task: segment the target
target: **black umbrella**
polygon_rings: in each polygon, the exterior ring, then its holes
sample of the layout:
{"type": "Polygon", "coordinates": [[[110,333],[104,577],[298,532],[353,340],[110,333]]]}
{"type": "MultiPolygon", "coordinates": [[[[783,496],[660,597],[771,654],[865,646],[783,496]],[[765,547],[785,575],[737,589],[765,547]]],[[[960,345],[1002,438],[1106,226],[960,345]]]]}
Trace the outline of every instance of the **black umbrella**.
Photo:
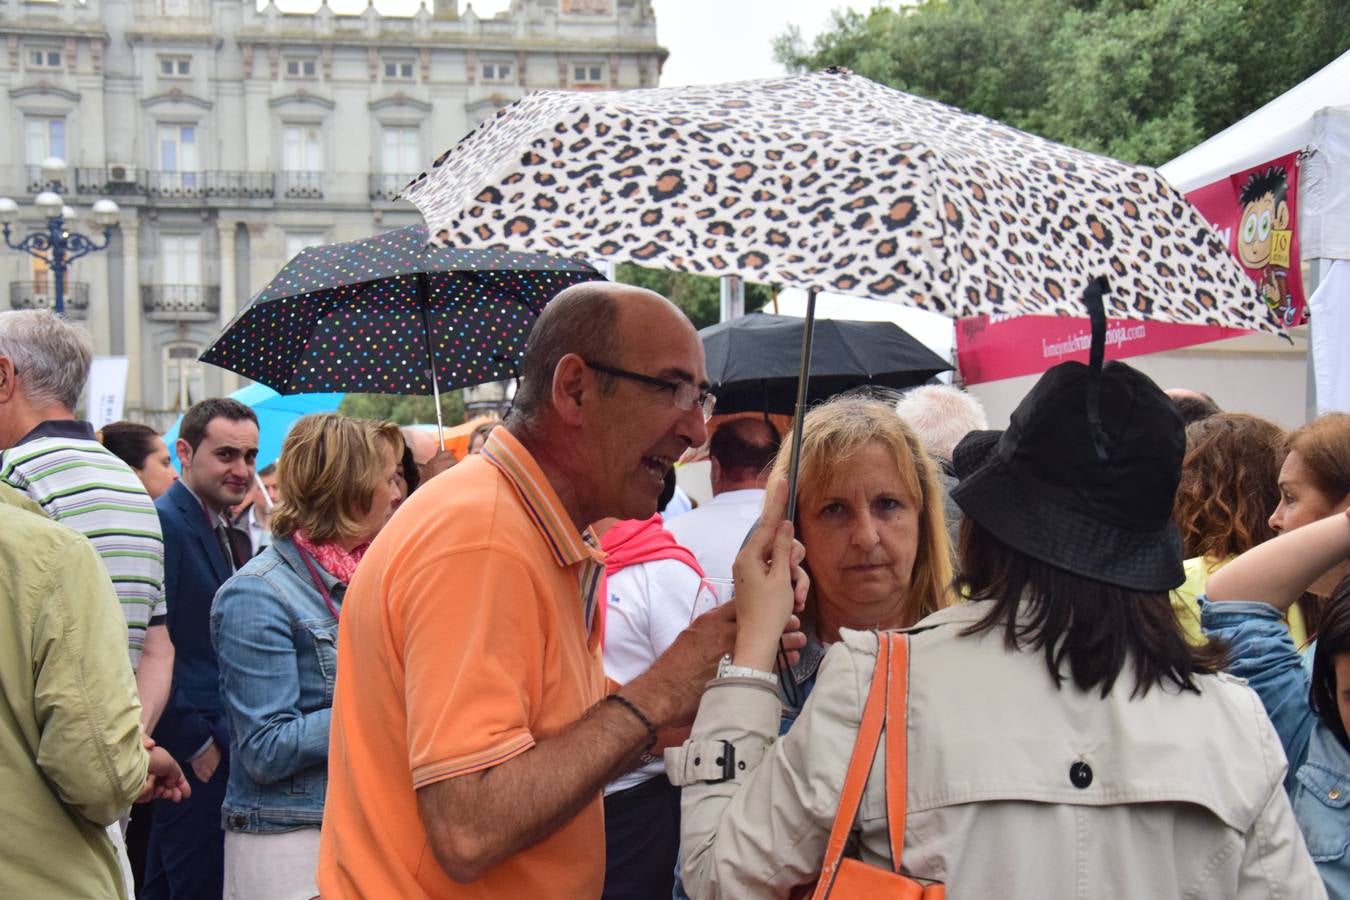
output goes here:
{"type": "MultiPolygon", "coordinates": [[[[717,396],[717,412],[759,411],[792,415],[797,399],[803,335],[802,318],[756,313],[701,329],[712,393],[717,396]]],[[[925,383],[937,374],[951,370],[953,366],[892,322],[821,319],[815,324],[811,359],[808,402],[815,402],[864,384],[903,388],[925,383]]]]}
{"type": "Polygon", "coordinates": [[[201,355],[202,360],[251,378],[285,394],[337,391],[435,395],[439,421],[439,392],[514,377],[532,324],[546,303],[564,287],[602,277],[585,262],[530,253],[428,247],[425,226],[410,226],[361,240],[306,249],[287,264],[201,355]]]}

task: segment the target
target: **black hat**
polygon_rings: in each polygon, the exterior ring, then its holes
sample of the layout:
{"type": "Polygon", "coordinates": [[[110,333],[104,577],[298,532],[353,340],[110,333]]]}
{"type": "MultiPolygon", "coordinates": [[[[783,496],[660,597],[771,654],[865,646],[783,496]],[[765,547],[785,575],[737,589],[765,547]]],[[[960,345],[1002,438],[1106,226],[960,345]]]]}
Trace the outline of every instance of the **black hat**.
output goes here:
{"type": "Polygon", "coordinates": [[[1003,543],[1033,558],[1084,577],[1140,592],[1163,592],[1183,582],[1181,537],[1171,517],[1185,446],[1184,424],[1170,400],[1149,378],[1126,364],[1112,361],[1101,368],[1068,361],[1047,371],[1013,413],[1008,430],[972,432],[955,448],[953,464],[960,482],[950,494],[962,511],[1003,543]]]}

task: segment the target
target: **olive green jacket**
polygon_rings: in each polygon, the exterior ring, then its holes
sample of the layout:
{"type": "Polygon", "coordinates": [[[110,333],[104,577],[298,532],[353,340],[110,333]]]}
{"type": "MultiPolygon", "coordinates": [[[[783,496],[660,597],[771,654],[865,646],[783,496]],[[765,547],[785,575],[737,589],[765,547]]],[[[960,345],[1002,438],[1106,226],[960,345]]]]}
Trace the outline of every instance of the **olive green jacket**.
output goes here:
{"type": "Polygon", "coordinates": [[[122,896],[122,882],[116,856],[104,828],[126,813],[146,782],[149,757],[142,745],[139,723],[140,708],[126,649],[126,627],[115,592],[97,553],[85,537],[28,509],[17,492],[0,485],[0,796],[4,796],[4,811],[0,818],[0,897],[110,898],[122,896]]]}

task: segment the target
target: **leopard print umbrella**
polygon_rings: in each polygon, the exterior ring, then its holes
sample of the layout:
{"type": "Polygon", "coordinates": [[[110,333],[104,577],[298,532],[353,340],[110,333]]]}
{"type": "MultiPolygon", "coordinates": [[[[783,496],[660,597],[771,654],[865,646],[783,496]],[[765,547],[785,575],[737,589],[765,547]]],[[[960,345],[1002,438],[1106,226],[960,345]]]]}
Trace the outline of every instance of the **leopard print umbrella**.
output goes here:
{"type": "Polygon", "coordinates": [[[1013,314],[1083,314],[1080,292],[1092,276],[1110,276],[1107,312],[1110,316],[1273,330],[1251,281],[1199,213],[1155,171],[1060,145],[992,121],[837,70],[788,78],[712,86],[600,92],[543,91],[526,96],[479,126],[404,189],[439,243],[606,258],[711,275],[734,274],[754,280],[902,302],[954,316],[1013,314]]]}

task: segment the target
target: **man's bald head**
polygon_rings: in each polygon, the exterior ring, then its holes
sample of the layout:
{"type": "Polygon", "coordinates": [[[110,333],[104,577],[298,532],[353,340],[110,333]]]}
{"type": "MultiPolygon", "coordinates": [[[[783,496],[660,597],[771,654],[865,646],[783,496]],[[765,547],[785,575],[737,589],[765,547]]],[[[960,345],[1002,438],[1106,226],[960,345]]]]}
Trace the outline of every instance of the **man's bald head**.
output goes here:
{"type": "Polygon", "coordinates": [[[430,431],[410,426],[402,426],[400,431],[406,444],[411,451],[415,462],[419,466],[423,466],[435,455],[439,448],[437,439],[430,431]]]}
{"type": "Polygon", "coordinates": [[[528,424],[536,420],[548,406],[554,373],[560,360],[569,353],[589,361],[619,366],[626,339],[637,329],[652,324],[652,317],[673,313],[688,326],[688,321],[678,309],[661,295],[643,288],[611,282],[587,282],[566,288],[547,304],[531,330],[521,368],[520,385],[513,402],[512,419],[528,424]]]}
{"type": "Polygon", "coordinates": [[[1170,398],[1186,425],[1205,419],[1222,411],[1213,398],[1206,394],[1194,390],[1182,388],[1172,388],[1165,391],[1166,395],[1170,398]]]}

